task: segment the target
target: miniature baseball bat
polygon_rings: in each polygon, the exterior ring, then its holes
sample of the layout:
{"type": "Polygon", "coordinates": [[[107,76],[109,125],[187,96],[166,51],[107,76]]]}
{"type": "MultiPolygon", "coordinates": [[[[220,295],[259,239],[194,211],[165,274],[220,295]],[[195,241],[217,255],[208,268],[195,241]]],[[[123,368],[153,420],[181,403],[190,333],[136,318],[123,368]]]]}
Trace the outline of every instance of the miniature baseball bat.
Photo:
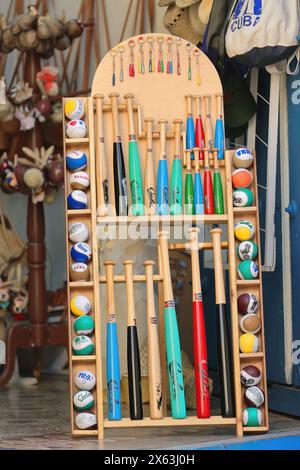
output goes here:
{"type": "Polygon", "coordinates": [[[108,419],[113,421],[122,419],[121,410],[120,375],[120,368],[118,344],[117,329],[115,308],[114,295],[114,278],[113,267],[116,263],[113,261],[107,261],[103,263],[106,267],[106,279],[107,311],[107,335],[106,352],[107,374],[107,384],[108,406],[108,419]]]}
{"type": "Polygon", "coordinates": [[[133,102],[134,94],[128,93],[124,95],[127,105],[128,124],[129,132],[129,172],[131,193],[132,205],[132,214],[136,216],[142,215],[144,214],[143,199],[143,192],[141,172],[139,156],[137,143],[136,138],[134,122],[133,106],[133,102]]]}
{"type": "Polygon", "coordinates": [[[201,153],[200,148],[194,148],[195,167],[194,184],[194,213],[197,215],[203,215],[204,213],[204,207],[203,190],[201,177],[200,170],[200,155],[201,153]]]}
{"type": "Polygon", "coordinates": [[[181,149],[181,128],[183,121],[180,119],[176,119],[173,121],[174,125],[174,129],[175,139],[174,137],[175,146],[174,157],[172,167],[171,187],[170,198],[170,215],[178,215],[182,214],[182,172],[181,149]]]}
{"type": "Polygon", "coordinates": [[[115,195],[116,213],[119,216],[126,216],[128,213],[128,196],[126,174],[125,168],[123,151],[120,132],[119,126],[118,109],[118,101],[119,93],[112,93],[108,96],[110,97],[112,113],[113,123],[113,160],[114,182],[115,195]]]}
{"type": "Polygon", "coordinates": [[[209,215],[210,214],[214,214],[214,198],[212,180],[209,161],[209,152],[208,150],[204,150],[204,182],[203,186],[204,196],[204,204],[205,214],[209,215]]]}
{"type": "Polygon", "coordinates": [[[205,137],[203,123],[201,112],[201,96],[197,95],[196,97],[195,95],[196,109],[196,113],[195,134],[195,139],[196,147],[200,149],[200,160],[204,160],[204,154],[203,150],[205,146],[205,137]]]}
{"type": "Polygon", "coordinates": [[[155,306],[153,276],[153,267],[156,263],[149,260],[144,263],[146,275],[147,305],[147,320],[148,342],[148,366],[149,388],[150,414],[150,419],[162,419],[163,415],[162,402],[162,384],[161,369],[159,345],[158,327],[158,323],[155,306]]]}
{"type": "Polygon", "coordinates": [[[214,150],[213,152],[214,158],[214,175],[213,179],[214,201],[214,213],[217,214],[224,214],[224,205],[223,192],[221,176],[218,163],[218,150],[214,150]]]}
{"type": "MultiPolygon", "coordinates": [[[[192,107],[192,103],[193,95],[189,94],[188,94],[186,95],[185,95],[187,110],[186,134],[186,149],[192,151],[192,149],[196,146],[195,139],[195,133],[193,115],[192,107]]],[[[191,158],[193,161],[194,157],[193,153],[191,153],[191,154],[191,158]]]]}
{"type": "Polygon", "coordinates": [[[218,159],[220,160],[224,159],[225,140],[224,133],[223,112],[223,96],[222,94],[218,94],[216,95],[217,105],[217,117],[215,129],[215,140],[214,145],[217,150],[218,148],[218,159]]]}
{"type": "Polygon", "coordinates": [[[146,210],[148,215],[155,215],[155,205],[156,200],[155,181],[153,160],[153,141],[152,137],[153,129],[153,125],[154,119],[150,118],[145,118],[146,125],[147,147],[145,168],[144,177],[144,201],[146,210]]]}
{"type": "Polygon", "coordinates": [[[161,258],[161,264],[163,276],[164,296],[164,317],[166,341],[166,346],[167,364],[169,383],[172,417],[176,419],[185,418],[186,416],[186,412],[183,375],[180,344],[179,334],[174,300],[171,279],[170,266],[168,248],[168,232],[159,232],[159,243],[161,258]]]}
{"type": "Polygon", "coordinates": [[[108,181],[107,172],[106,153],[104,136],[103,121],[103,103],[104,95],[100,94],[95,95],[96,107],[96,123],[97,121],[96,130],[96,170],[98,178],[101,174],[100,182],[97,185],[97,203],[98,207],[97,210],[100,217],[108,216],[108,206],[109,202],[108,189],[108,181]]]}
{"type": "Polygon", "coordinates": [[[136,323],[133,288],[133,261],[127,260],[123,262],[125,269],[126,288],[127,298],[127,313],[128,317],[127,330],[127,355],[128,377],[129,400],[130,414],[131,420],[139,420],[143,419],[142,397],[141,384],[140,354],[139,349],[138,336],[136,323]]]}
{"type": "Polygon", "coordinates": [[[194,188],[192,171],[191,166],[191,150],[186,150],[186,156],[187,154],[186,160],[187,164],[186,168],[185,185],[185,214],[188,215],[193,215],[194,213],[194,188]]]}
{"type": "Polygon", "coordinates": [[[221,399],[221,409],[223,417],[234,417],[235,409],[233,378],[232,357],[229,332],[228,321],[226,313],[226,300],[224,283],[221,246],[221,239],[222,229],[218,228],[214,228],[210,231],[212,238],[214,257],[215,283],[216,308],[217,324],[218,363],[219,365],[219,376],[221,399]]]}
{"type": "Polygon", "coordinates": [[[199,250],[198,245],[198,238],[199,228],[195,227],[190,229],[191,262],[192,270],[193,313],[193,329],[194,351],[195,386],[196,390],[197,418],[210,418],[210,406],[209,385],[208,368],[207,355],[206,336],[202,294],[201,288],[199,250]]]}
{"type": "Polygon", "coordinates": [[[160,157],[158,166],[157,181],[157,215],[169,215],[169,192],[168,171],[166,151],[166,126],[168,121],[164,119],[159,120],[160,134],[160,157]]]}

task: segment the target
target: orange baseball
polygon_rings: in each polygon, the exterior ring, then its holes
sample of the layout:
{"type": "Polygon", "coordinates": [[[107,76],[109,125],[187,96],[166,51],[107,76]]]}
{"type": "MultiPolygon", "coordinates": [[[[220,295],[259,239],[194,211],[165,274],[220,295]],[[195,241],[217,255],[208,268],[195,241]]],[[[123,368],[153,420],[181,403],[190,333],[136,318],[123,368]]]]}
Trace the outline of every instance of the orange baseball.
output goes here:
{"type": "Polygon", "coordinates": [[[232,183],[235,188],[246,188],[250,186],[253,178],[251,173],[248,169],[240,168],[235,170],[232,174],[232,183]]]}

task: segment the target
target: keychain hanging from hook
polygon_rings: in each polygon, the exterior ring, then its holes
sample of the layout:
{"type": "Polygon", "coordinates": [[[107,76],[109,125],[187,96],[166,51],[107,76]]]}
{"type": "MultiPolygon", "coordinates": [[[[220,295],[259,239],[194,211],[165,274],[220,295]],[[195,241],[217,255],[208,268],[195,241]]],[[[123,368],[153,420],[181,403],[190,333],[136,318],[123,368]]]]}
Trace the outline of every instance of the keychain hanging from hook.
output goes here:
{"type": "Polygon", "coordinates": [[[168,37],[166,42],[167,42],[168,51],[167,54],[167,72],[168,74],[172,74],[173,72],[173,38],[169,37],[168,37]]]}
{"type": "Polygon", "coordinates": [[[192,78],[192,74],[191,57],[191,51],[192,47],[190,43],[187,43],[185,47],[188,54],[188,80],[191,80],[192,78]]]}
{"type": "Polygon", "coordinates": [[[112,86],[115,86],[116,84],[116,57],[118,53],[119,52],[115,49],[112,49],[110,53],[112,57],[112,86]]]}
{"type": "Polygon", "coordinates": [[[181,75],[181,65],[180,54],[180,50],[179,50],[181,46],[182,42],[183,41],[179,38],[176,38],[175,40],[176,50],[177,68],[177,75],[181,75]]]}
{"type": "Polygon", "coordinates": [[[164,59],[163,48],[164,38],[161,36],[160,35],[157,39],[158,45],[159,43],[158,58],[158,67],[157,71],[160,73],[164,73],[164,59]]]}
{"type": "Polygon", "coordinates": [[[154,72],[155,71],[154,52],[154,37],[152,36],[148,36],[147,39],[148,45],[149,43],[149,60],[148,69],[150,73],[154,72]]]}
{"type": "Polygon", "coordinates": [[[196,62],[196,83],[199,87],[201,85],[201,81],[200,64],[200,51],[197,47],[197,49],[194,49],[193,54],[195,56],[196,62]]]}
{"type": "Polygon", "coordinates": [[[129,49],[130,49],[129,58],[129,77],[135,77],[135,70],[134,55],[135,41],[131,39],[128,43],[129,49]]]}
{"type": "Polygon", "coordinates": [[[145,41],[143,37],[142,36],[138,38],[139,50],[139,57],[138,68],[138,72],[144,74],[145,72],[144,53],[144,45],[145,41]]]}
{"type": "Polygon", "coordinates": [[[124,62],[123,55],[125,51],[125,49],[123,45],[119,46],[118,50],[120,57],[120,75],[119,73],[120,82],[123,82],[124,80],[124,62]]]}

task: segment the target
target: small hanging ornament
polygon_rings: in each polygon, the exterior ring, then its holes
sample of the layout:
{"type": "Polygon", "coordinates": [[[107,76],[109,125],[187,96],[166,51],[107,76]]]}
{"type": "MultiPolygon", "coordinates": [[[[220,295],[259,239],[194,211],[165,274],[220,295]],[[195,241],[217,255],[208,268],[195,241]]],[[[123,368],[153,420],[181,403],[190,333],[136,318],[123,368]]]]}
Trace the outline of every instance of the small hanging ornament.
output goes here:
{"type": "Polygon", "coordinates": [[[161,36],[159,36],[157,40],[159,45],[158,56],[158,72],[160,73],[164,73],[164,59],[163,48],[162,46],[164,42],[164,38],[161,36]]]}
{"type": "Polygon", "coordinates": [[[116,49],[112,49],[110,53],[112,57],[112,86],[115,86],[116,84],[116,59],[117,53],[118,53],[116,49]]]}
{"type": "Polygon", "coordinates": [[[197,47],[197,49],[194,49],[193,54],[195,56],[196,62],[196,83],[199,87],[201,85],[201,81],[200,66],[200,51],[197,47]]]}
{"type": "Polygon", "coordinates": [[[172,74],[173,72],[173,38],[169,37],[167,39],[167,45],[168,49],[167,56],[167,72],[168,74],[172,74]]]}
{"type": "Polygon", "coordinates": [[[139,57],[138,68],[138,72],[142,74],[145,74],[145,70],[144,55],[144,45],[145,41],[143,37],[142,36],[138,38],[139,50],[139,57]]]}
{"type": "Polygon", "coordinates": [[[191,58],[191,49],[192,47],[190,43],[187,43],[185,47],[188,54],[188,80],[190,80],[192,79],[192,75],[191,58]]]}
{"type": "Polygon", "coordinates": [[[134,53],[135,41],[131,39],[128,43],[130,49],[129,58],[129,77],[135,77],[135,70],[134,57],[134,53]]]}
{"type": "Polygon", "coordinates": [[[149,62],[148,67],[149,73],[151,73],[155,71],[154,54],[154,45],[153,47],[154,40],[153,36],[148,36],[147,39],[147,41],[149,45],[149,62]]]}
{"type": "Polygon", "coordinates": [[[120,82],[123,82],[124,80],[124,64],[123,55],[125,51],[125,49],[123,45],[119,46],[118,50],[120,57],[120,75],[119,73],[120,82]]]}
{"type": "Polygon", "coordinates": [[[177,67],[177,75],[181,75],[181,68],[180,53],[179,49],[180,49],[182,42],[183,41],[179,38],[176,38],[175,41],[176,49],[177,67]]]}

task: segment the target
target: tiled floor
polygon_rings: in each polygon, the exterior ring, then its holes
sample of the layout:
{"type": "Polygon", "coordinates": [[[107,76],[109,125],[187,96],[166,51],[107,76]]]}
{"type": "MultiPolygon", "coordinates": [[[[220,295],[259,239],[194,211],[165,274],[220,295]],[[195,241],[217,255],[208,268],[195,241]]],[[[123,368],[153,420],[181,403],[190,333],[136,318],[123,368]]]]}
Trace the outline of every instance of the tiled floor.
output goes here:
{"type": "MultiPolygon", "coordinates": [[[[200,447],[206,443],[215,444],[222,442],[235,442],[234,427],[185,428],[159,428],[159,432],[153,428],[129,429],[111,429],[106,431],[105,441],[98,443],[98,438],[72,439],[69,434],[69,405],[67,377],[48,376],[43,378],[39,386],[30,388],[23,388],[16,386],[0,390],[1,415],[0,426],[0,449],[112,449],[161,449],[181,447],[186,448],[200,447]]],[[[278,415],[271,413],[271,434],[273,438],[286,434],[293,435],[300,434],[300,420],[278,415]]],[[[261,436],[262,439],[270,438],[270,434],[261,436]]],[[[257,435],[245,440],[257,439],[257,435]]]]}

